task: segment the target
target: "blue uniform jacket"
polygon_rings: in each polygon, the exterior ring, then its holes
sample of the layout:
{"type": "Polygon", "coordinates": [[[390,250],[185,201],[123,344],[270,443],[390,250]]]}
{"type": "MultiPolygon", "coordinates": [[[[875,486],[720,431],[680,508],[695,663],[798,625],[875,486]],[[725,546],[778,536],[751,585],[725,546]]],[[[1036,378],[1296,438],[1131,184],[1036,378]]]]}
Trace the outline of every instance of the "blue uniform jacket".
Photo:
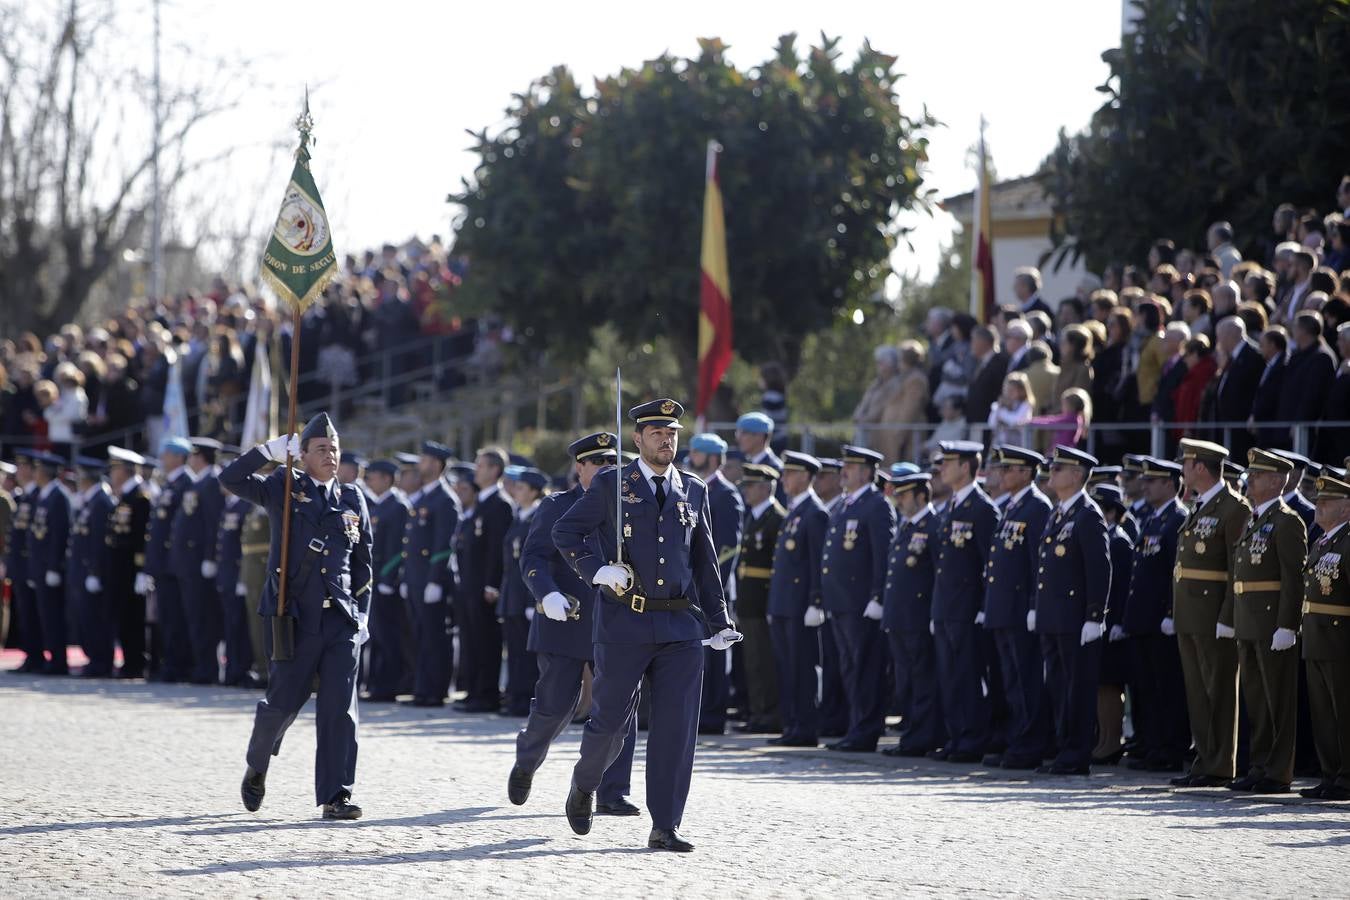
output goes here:
{"type": "Polygon", "coordinates": [[[485,588],[501,589],[504,575],[504,541],[515,515],[515,506],[499,488],[463,514],[453,542],[456,566],[456,590],[467,603],[483,603],[485,588]]]}
{"type": "Polygon", "coordinates": [[[29,577],[27,562],[28,558],[28,532],[32,519],[33,508],[37,493],[36,485],[30,491],[16,485],[13,495],[16,506],[9,535],[6,536],[6,574],[13,584],[25,584],[29,577]]]}
{"type": "Polygon", "coordinates": [[[982,609],[984,588],[987,583],[985,570],[997,522],[998,513],[991,499],[976,485],[958,505],[953,506],[951,499],[941,515],[937,534],[931,543],[936,565],[931,619],[935,622],[957,622],[973,624],[977,613],[982,609]]]}
{"type": "MultiPolygon", "coordinates": [[[[527,647],[531,651],[584,660],[593,660],[593,635],[596,619],[597,589],[583,580],[563,559],[553,542],[553,528],[558,519],[571,508],[585,492],[579,484],[567,491],[544,498],[531,518],[529,529],[521,555],[520,566],[525,583],[536,603],[553,591],[580,601],[580,617],[560,622],[539,614],[532,619],[527,647]]],[[[598,554],[593,538],[589,550],[598,554]]]]}
{"type": "Polygon", "coordinates": [[[500,619],[509,616],[523,616],[527,607],[534,608],[534,601],[524,580],[521,564],[525,542],[529,533],[533,516],[537,514],[537,508],[523,519],[519,513],[513,519],[503,539],[504,570],[498,603],[497,614],[500,619]]]}
{"type": "Polygon", "coordinates": [[[220,483],[230,492],[266,510],[271,520],[268,577],[260,596],[258,614],[275,615],[277,611],[283,503],[290,503],[291,511],[286,614],[296,619],[298,629],[311,634],[320,632],[323,600],[330,597],[355,623],[369,612],[373,585],[371,528],[364,497],[357,486],[335,483],[336,497],[330,497],[304,472],[294,471],[290,497],[284,495],[285,473],[280,468],[265,477],[254,473],[268,461],[256,447],[229,463],[220,473],[220,483]]]}
{"type": "Polygon", "coordinates": [[[713,541],[717,551],[722,583],[725,587],[736,564],[741,542],[745,509],[743,499],[736,487],[729,482],[719,469],[706,484],[710,509],[713,541]]]}
{"type": "Polygon", "coordinates": [[[1129,634],[1158,634],[1163,619],[1171,614],[1175,565],[1179,533],[1187,517],[1187,511],[1175,498],[1144,520],[1139,540],[1134,546],[1132,570],[1121,624],[1129,634]]]}
{"type": "Polygon", "coordinates": [[[1010,500],[994,533],[985,570],[986,576],[983,604],[985,629],[1025,628],[1027,613],[1031,606],[1039,553],[1039,543],[1052,509],[1051,501],[1033,485],[1016,501],[1010,500]]]}
{"type": "Polygon", "coordinates": [[[840,504],[830,519],[822,557],[821,573],[823,605],[826,612],[860,615],[870,600],[882,603],[888,554],[895,530],[895,512],[882,494],[870,484],[856,500],[840,504]]]}
{"type": "Polygon", "coordinates": [[[801,620],[808,606],[819,605],[823,603],[820,567],[830,518],[815,493],[811,492],[789,512],[780,527],[773,560],[767,612],[769,616],[781,616],[801,620]]]}
{"type": "Polygon", "coordinates": [[[405,495],[392,488],[381,500],[367,500],[373,533],[372,564],[376,585],[387,585],[396,592],[404,557],[404,542],[407,535],[407,526],[412,510],[405,495]]]}
{"type": "Polygon", "coordinates": [[[190,484],[184,491],[176,513],[172,520],[169,554],[170,571],[180,579],[199,578],[202,561],[214,559],[224,500],[218,479],[214,473],[208,472],[199,481],[190,484]]]}
{"type": "Polygon", "coordinates": [[[73,589],[82,590],[85,577],[89,575],[104,577],[102,566],[105,552],[108,517],[115,504],[110,493],[104,488],[93,493],[75,514],[70,531],[66,579],[73,589]]]}
{"type": "Polygon", "coordinates": [[[164,484],[154,502],[154,506],[147,531],[144,572],[152,578],[174,573],[170,565],[170,550],[173,522],[185,493],[193,483],[185,466],[179,470],[179,474],[164,484]]]}
{"type": "Polygon", "coordinates": [[[426,586],[430,583],[440,584],[444,596],[447,600],[453,587],[453,577],[450,571],[449,562],[455,530],[461,515],[459,501],[448,489],[442,479],[426,487],[414,503],[407,519],[403,550],[403,582],[408,587],[408,599],[415,603],[421,602],[426,586]]]}
{"type": "Polygon", "coordinates": [[[1316,506],[1305,497],[1299,491],[1295,490],[1284,496],[1284,501],[1303,521],[1306,529],[1311,529],[1315,523],[1316,506]]]}
{"type": "Polygon", "coordinates": [[[1112,577],[1108,597],[1108,603],[1104,621],[1108,628],[1114,625],[1123,624],[1125,606],[1130,590],[1130,573],[1132,569],[1134,545],[1121,523],[1108,529],[1112,577]]]}
{"type": "Polygon", "coordinates": [[[50,486],[49,494],[44,498],[40,489],[35,491],[35,497],[32,520],[28,530],[28,580],[42,586],[47,571],[59,572],[64,579],[66,570],[65,561],[71,524],[70,501],[58,482],[50,486]]]}
{"type": "Polygon", "coordinates": [[[1085,620],[1104,623],[1112,579],[1111,558],[1108,533],[1100,508],[1087,495],[1080,495],[1063,516],[1057,511],[1051,515],[1041,542],[1036,601],[1036,632],[1044,634],[1074,634],[1080,631],[1085,620]]]}
{"type": "Polygon", "coordinates": [[[687,611],[637,611],[606,599],[598,602],[593,640],[597,643],[651,644],[699,640],[730,626],[711,525],[707,486],[698,477],[670,468],[666,505],[660,509],[637,460],[621,469],[608,468],[597,473],[591,487],[553,526],[553,540],[565,560],[588,585],[601,567],[611,562],[616,542],[616,494],[622,482],[622,507],[627,559],[637,573],[639,585],[647,596],[657,598],[688,598],[692,604],[687,611]]]}
{"type": "Polygon", "coordinates": [[[216,589],[223,602],[235,597],[239,580],[242,555],[242,524],[251,506],[244,499],[227,493],[224,498],[214,554],[217,567],[215,582],[216,589]]]}
{"type": "Polygon", "coordinates": [[[886,630],[901,633],[927,633],[929,626],[935,577],[934,556],[931,551],[932,543],[939,539],[940,517],[930,506],[917,522],[900,521],[891,548],[888,562],[884,603],[883,625],[886,630]]]}

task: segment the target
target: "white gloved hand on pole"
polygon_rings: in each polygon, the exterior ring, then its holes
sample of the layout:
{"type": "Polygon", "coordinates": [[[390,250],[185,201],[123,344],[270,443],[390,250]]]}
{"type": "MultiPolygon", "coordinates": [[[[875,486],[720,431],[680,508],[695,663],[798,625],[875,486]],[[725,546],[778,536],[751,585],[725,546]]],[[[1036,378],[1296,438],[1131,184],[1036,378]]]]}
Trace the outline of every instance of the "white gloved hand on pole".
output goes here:
{"type": "Polygon", "coordinates": [[[551,620],[562,622],[567,620],[569,605],[565,596],[555,591],[548,594],[542,599],[541,603],[544,614],[551,620]]]}
{"type": "Polygon", "coordinates": [[[825,614],[822,607],[817,605],[811,605],[806,609],[804,617],[804,626],[811,628],[819,628],[825,621],[825,614]]]}
{"type": "Polygon", "coordinates": [[[624,566],[609,564],[601,567],[596,573],[592,580],[594,585],[607,587],[618,595],[630,589],[630,573],[624,566]]]}
{"type": "Polygon", "coordinates": [[[702,643],[712,648],[713,650],[722,651],[728,650],[733,644],[743,639],[743,635],[732,628],[725,628],[702,643]]]}
{"type": "Polygon", "coordinates": [[[267,458],[274,462],[284,462],[288,454],[293,458],[298,458],[301,454],[300,441],[298,435],[293,434],[275,437],[257,447],[267,458]]]}
{"type": "Polygon", "coordinates": [[[1104,625],[1099,622],[1088,621],[1083,624],[1080,636],[1080,644],[1083,646],[1101,639],[1104,633],[1104,625]]]}
{"type": "Polygon", "coordinates": [[[140,572],[136,576],[134,584],[134,593],[141,595],[145,595],[154,590],[154,585],[153,578],[144,572],[140,572]]]}

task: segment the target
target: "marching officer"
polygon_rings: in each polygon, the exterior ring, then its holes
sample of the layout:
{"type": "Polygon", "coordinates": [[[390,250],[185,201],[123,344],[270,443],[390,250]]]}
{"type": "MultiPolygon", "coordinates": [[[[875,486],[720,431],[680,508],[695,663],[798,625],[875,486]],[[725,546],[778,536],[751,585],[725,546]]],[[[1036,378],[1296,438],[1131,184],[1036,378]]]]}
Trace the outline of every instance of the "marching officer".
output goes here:
{"type": "Polygon", "coordinates": [[[191,643],[179,579],[170,561],[173,524],[184,496],[193,482],[186,464],[193,447],[184,437],[165,438],[161,448],[160,463],[165,475],[147,530],[145,564],[135,586],[136,593],[148,598],[153,591],[158,625],[158,668],[155,674],[156,680],[171,683],[187,680],[192,666],[191,643]]]}
{"type": "Polygon", "coordinates": [[[367,504],[373,531],[372,565],[376,584],[376,600],[371,609],[370,629],[371,637],[368,646],[367,700],[374,702],[393,702],[399,694],[411,693],[417,662],[408,605],[397,596],[401,568],[404,563],[404,544],[412,509],[406,496],[394,486],[399,470],[397,462],[379,458],[366,467],[367,504]]]}
{"type": "Polygon", "coordinates": [[[769,595],[775,553],[786,512],[774,498],[779,479],[779,470],[766,464],[748,463],[743,467],[741,487],[748,510],[737,566],[737,588],[736,607],[739,627],[745,637],[742,647],[750,719],[737,729],[749,733],[782,733],[782,724],[779,715],[778,684],[768,619],[769,595]]]}
{"type": "Polygon", "coordinates": [[[169,565],[178,581],[191,644],[191,673],[189,679],[193,684],[215,684],[219,676],[217,650],[223,631],[221,610],[215,589],[216,563],[214,559],[217,536],[224,500],[215,471],[215,457],[222,444],[210,438],[192,438],[187,467],[191,483],[185,489],[174,517],[169,542],[169,565]]]}
{"type": "MultiPolygon", "coordinates": [[[[745,510],[742,495],[721,470],[728,450],[727,442],[715,433],[696,434],[689,442],[688,464],[691,472],[707,484],[713,539],[718,555],[719,568],[727,598],[734,603],[736,586],[734,573],[740,548],[745,510]]],[[[704,648],[705,668],[702,705],[699,722],[699,733],[722,735],[725,731],[730,686],[727,671],[728,655],[704,648]]]]}
{"type": "Polygon", "coordinates": [[[592,713],[586,725],[566,807],[569,824],[578,835],[591,831],[593,796],[610,764],[618,757],[637,704],[639,685],[646,674],[652,690],[647,762],[647,804],[653,823],[648,848],[689,853],[694,847],[679,834],[692,771],[703,671],[701,641],[711,629],[710,647],[724,651],[741,637],[728,618],[711,528],[706,484],[672,467],[683,407],[672,399],[658,399],[631,409],[639,458],[626,466],[598,473],[590,489],[553,525],[553,539],[563,558],[585,582],[605,588],[597,610],[592,713]],[[623,548],[623,558],[612,558],[617,544],[623,548]],[[623,511],[622,523],[617,521],[616,501],[623,511]]]}
{"type": "Polygon", "coordinates": [[[1322,778],[1316,786],[1299,791],[1306,798],[1341,801],[1350,800],[1350,526],[1350,480],[1327,469],[1317,481],[1317,522],[1323,533],[1311,547],[1304,571],[1304,601],[1302,607],[1302,643],[1307,672],[1312,727],[1322,778]]]}
{"type": "Polygon", "coordinates": [[[548,484],[548,476],[535,467],[513,467],[507,470],[512,477],[511,493],[517,509],[504,537],[504,572],[497,614],[501,621],[506,652],[507,683],[503,713],[515,717],[527,717],[538,674],[536,654],[528,649],[530,620],[535,614],[534,602],[524,581],[521,563],[524,546],[531,524],[548,484]]]}
{"type": "Polygon", "coordinates": [[[1037,771],[1059,775],[1088,774],[1093,750],[1099,661],[1112,574],[1109,538],[1101,509],[1087,495],[1084,489],[1090,469],[1098,463],[1091,455],[1063,445],[1056,445],[1050,464],[1050,488],[1058,499],[1041,540],[1035,601],[1028,615],[1027,628],[1038,633],[1045,662],[1045,680],[1053,704],[1057,753],[1052,762],[1037,771]]]}
{"type": "Polygon", "coordinates": [[[144,564],[147,530],[151,514],[151,501],[137,467],[146,464],[141,454],[113,445],[108,450],[108,473],[114,499],[105,528],[105,545],[100,577],[105,595],[115,610],[117,640],[122,649],[123,664],[116,674],[118,678],[138,679],[144,676],[146,645],[146,597],[134,589],[141,568],[144,564]]]}
{"type": "MultiPolygon", "coordinates": [[[[255,679],[253,668],[255,661],[250,633],[250,616],[238,592],[241,576],[242,543],[244,521],[251,506],[245,500],[224,490],[216,477],[215,483],[222,496],[219,525],[212,559],[215,567],[214,586],[222,614],[226,661],[223,684],[244,687],[253,686],[255,679]]],[[[221,461],[228,463],[240,455],[240,448],[222,445],[219,452],[221,461]]],[[[204,561],[203,572],[210,570],[204,561]]]]}
{"type": "Polygon", "coordinates": [[[1178,500],[1182,469],[1176,462],[1146,457],[1141,460],[1140,482],[1150,510],[1143,522],[1139,541],[1135,544],[1128,594],[1121,624],[1131,656],[1132,715],[1137,750],[1131,750],[1129,769],[1156,772],[1174,772],[1181,769],[1190,741],[1183,680],[1177,640],[1171,621],[1162,626],[1173,610],[1174,573],[1179,535],[1188,513],[1178,500]]]}
{"type": "Polygon", "coordinates": [[[28,582],[36,596],[43,648],[49,656],[42,674],[68,675],[64,571],[71,520],[70,501],[58,477],[67,460],[53,453],[43,451],[34,454],[36,495],[33,502],[33,516],[28,532],[28,582]]]}
{"type": "Polygon", "coordinates": [[[114,504],[102,480],[104,461],[84,456],[75,456],[79,493],[72,505],[76,507],[71,524],[65,578],[76,613],[79,642],[89,660],[80,677],[108,678],[113,674],[115,629],[110,601],[103,580],[108,515],[114,504]]]}
{"type": "Polygon", "coordinates": [[[501,705],[500,676],[502,664],[502,631],[496,612],[505,566],[503,554],[505,535],[515,515],[515,504],[505,495],[500,483],[508,463],[506,451],[490,447],[479,450],[475,459],[472,485],[477,495],[471,508],[466,504],[457,532],[454,551],[456,607],[461,650],[461,686],[467,691],[466,698],[455,703],[455,709],[464,712],[498,712],[501,705]]]}
{"type": "Polygon", "coordinates": [[[1196,756],[1190,771],[1170,782],[1180,787],[1216,787],[1234,780],[1236,760],[1238,660],[1231,627],[1220,621],[1221,609],[1232,601],[1230,577],[1234,550],[1250,517],[1250,505],[1230,487],[1223,477],[1228,449],[1210,442],[1187,438],[1180,440],[1184,481],[1197,498],[1179,536],[1171,614],[1163,620],[1163,632],[1177,634],[1189,716],[1196,756]]]}
{"type": "Polygon", "coordinates": [[[1038,543],[1051,512],[1051,503],[1034,484],[1036,469],[1046,461],[1038,452],[1005,444],[992,449],[987,469],[999,473],[1006,502],[988,551],[982,607],[978,617],[985,630],[993,637],[1008,709],[1007,746],[1002,754],[989,754],[983,761],[984,765],[1015,769],[1035,769],[1040,765],[1048,746],[1048,717],[1041,701],[1044,692],[1043,663],[1039,641],[1026,627],[1027,616],[1035,590],[1038,543]]]}
{"type": "MultiPolygon", "coordinates": [[[[449,688],[453,655],[453,647],[448,618],[453,579],[449,566],[452,541],[461,513],[460,505],[445,484],[443,473],[452,451],[438,442],[426,441],[422,447],[417,469],[421,485],[409,498],[410,510],[403,543],[403,567],[400,594],[407,607],[416,644],[416,671],[414,677],[411,705],[419,707],[443,707],[449,688]]],[[[461,659],[470,652],[465,642],[461,640],[461,659]]]]}
{"type": "Polygon", "coordinates": [[[885,727],[885,717],[889,694],[884,676],[885,652],[881,627],[887,556],[895,531],[895,511],[874,484],[876,470],[883,460],[882,454],[868,448],[847,445],[842,448],[844,499],[831,518],[822,556],[821,575],[823,606],[829,616],[839,654],[840,670],[849,712],[848,731],[842,739],[827,746],[832,750],[873,753],[885,727]]]}
{"type": "Polygon", "coordinates": [[[1232,557],[1232,589],[1220,613],[1219,622],[1232,629],[1238,652],[1241,689],[1251,728],[1249,772],[1228,785],[1231,790],[1259,793],[1287,793],[1293,777],[1296,742],[1298,655],[1289,651],[1295,647],[1302,614],[1303,568],[1307,555],[1306,530],[1301,517],[1283,500],[1292,464],[1283,456],[1255,448],[1248,451],[1247,496],[1255,508],[1232,557]]]}
{"type": "Polygon", "coordinates": [[[903,715],[900,743],[881,752],[887,756],[922,757],[945,744],[934,641],[930,628],[935,569],[931,546],[938,537],[938,519],[930,501],[931,474],[924,472],[898,476],[894,482],[899,518],[888,561],[884,598],[883,627],[887,635],[898,694],[903,684],[908,690],[909,701],[903,715]]]}
{"type": "Polygon", "coordinates": [[[25,659],[14,671],[19,674],[41,673],[45,667],[40,620],[35,588],[31,586],[28,559],[28,534],[37,497],[34,455],[37,451],[18,449],[15,454],[15,474],[16,484],[13,493],[15,508],[6,548],[6,575],[11,585],[16,622],[19,627],[25,659]]]}
{"type": "MultiPolygon", "coordinates": [[[[535,601],[535,614],[531,620],[528,648],[535,653],[539,672],[528,719],[516,739],[516,760],[508,779],[508,797],[514,805],[523,805],[529,797],[534,773],[544,760],[553,741],[572,720],[579,708],[585,671],[593,668],[594,648],[592,637],[597,616],[597,592],[566,564],[553,543],[552,526],[584,495],[601,469],[617,464],[618,438],[611,433],[597,432],[576,440],[567,448],[575,463],[576,484],[568,490],[544,498],[532,519],[520,561],[523,578],[535,601]]],[[[637,730],[634,712],[618,756],[605,771],[597,790],[596,815],[639,816],[640,808],[628,801],[637,730]]]]}
{"type": "Polygon", "coordinates": [[[1130,516],[1123,490],[1116,484],[1107,482],[1092,486],[1088,495],[1102,510],[1109,542],[1112,575],[1105,616],[1106,639],[1101,642],[1096,706],[1097,714],[1096,743],[1092,755],[1092,763],[1115,765],[1123,756],[1124,693],[1129,677],[1130,659],[1122,623],[1130,586],[1130,575],[1133,564],[1134,543],[1125,530],[1125,523],[1130,516]]]}
{"type": "Polygon", "coordinates": [[[244,806],[256,812],[264,798],[267,767],[286,730],[312,694],[317,676],[316,804],[322,805],[324,819],[357,820],[363,811],[351,802],[357,754],[357,671],[372,599],[371,530],[363,494],[358,488],[336,482],[340,440],[326,412],[317,414],[298,436],[280,436],[252,449],[226,467],[219,478],[226,489],[267,510],[273,522],[268,579],[258,612],[260,616],[276,617],[280,570],[283,505],[291,504],[285,616],[294,622],[294,647],[291,659],[271,661],[266,697],[259,702],[246,757],[248,765],[240,790],[244,806]],[[266,477],[255,474],[269,459],[284,464],[289,456],[302,466],[292,474],[290,497],[285,494],[285,472],[278,469],[266,477]]]}
{"type": "MultiPolygon", "coordinates": [[[[828,618],[820,627],[820,666],[821,670],[819,712],[820,721],[819,736],[823,738],[843,738],[848,726],[848,709],[839,668],[839,656],[833,628],[828,618]]],[[[813,485],[827,514],[830,518],[845,499],[840,483],[843,463],[835,458],[822,457],[820,471],[813,485]]]]}
{"type": "Polygon", "coordinates": [[[776,668],[782,735],[767,742],[787,746],[818,746],[819,735],[816,668],[819,658],[819,630],[825,619],[821,589],[821,561],[829,518],[812,486],[821,464],[815,457],[796,451],[785,451],[781,483],[790,503],[774,548],[767,612],[776,668]]]}
{"type": "Polygon", "coordinates": [[[935,557],[935,577],[929,628],[934,637],[943,716],[948,738],[943,747],[928,754],[930,758],[960,762],[982,762],[990,724],[988,701],[983,697],[980,673],[982,665],[976,619],[983,606],[985,570],[997,522],[997,512],[992,501],[974,480],[981,465],[983,443],[972,441],[944,441],[939,444],[941,457],[939,477],[950,492],[929,552],[935,557]]]}

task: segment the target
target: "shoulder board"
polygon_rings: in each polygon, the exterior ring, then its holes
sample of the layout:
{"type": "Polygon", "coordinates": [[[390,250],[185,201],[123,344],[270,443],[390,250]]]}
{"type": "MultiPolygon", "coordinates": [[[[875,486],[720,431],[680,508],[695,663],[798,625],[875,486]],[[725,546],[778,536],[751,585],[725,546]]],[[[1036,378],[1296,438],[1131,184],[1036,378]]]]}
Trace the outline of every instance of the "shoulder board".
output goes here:
{"type": "Polygon", "coordinates": [[[707,483],[698,476],[681,468],[680,472],[683,478],[694,484],[707,488],[707,483]]]}

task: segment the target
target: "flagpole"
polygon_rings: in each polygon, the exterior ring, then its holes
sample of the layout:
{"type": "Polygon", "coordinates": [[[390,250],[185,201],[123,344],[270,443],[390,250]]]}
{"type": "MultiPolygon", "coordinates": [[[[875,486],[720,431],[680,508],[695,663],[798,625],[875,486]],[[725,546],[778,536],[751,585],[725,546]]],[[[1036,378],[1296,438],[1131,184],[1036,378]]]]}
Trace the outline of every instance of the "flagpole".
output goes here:
{"type": "MultiPolygon", "coordinates": [[[[284,482],[282,528],[277,609],[277,620],[284,619],[286,604],[290,527],[291,519],[292,461],[289,444],[289,436],[296,433],[297,399],[297,388],[300,351],[301,309],[296,304],[293,308],[293,330],[291,342],[290,374],[289,378],[287,427],[285,433],[288,437],[284,482]]],[[[274,640],[273,658],[277,659],[276,644],[274,640]]]]}
{"type": "Polygon", "coordinates": [[[969,292],[969,312],[977,321],[984,322],[981,283],[982,275],[979,262],[979,243],[983,226],[982,209],[984,185],[985,155],[984,139],[985,119],[981,113],[977,149],[977,173],[976,186],[973,195],[970,255],[971,269],[969,292]]]}

